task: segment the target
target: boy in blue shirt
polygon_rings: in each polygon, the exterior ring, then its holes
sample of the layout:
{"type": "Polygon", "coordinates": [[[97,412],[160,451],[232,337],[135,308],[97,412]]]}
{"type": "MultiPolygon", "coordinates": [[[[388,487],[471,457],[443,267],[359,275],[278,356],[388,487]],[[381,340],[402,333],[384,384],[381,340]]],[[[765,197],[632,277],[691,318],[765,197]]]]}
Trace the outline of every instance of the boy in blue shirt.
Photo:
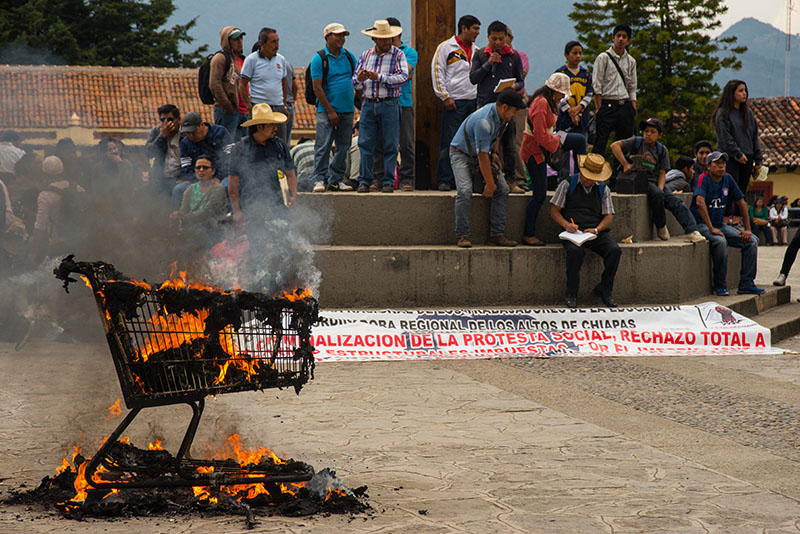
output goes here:
{"type": "Polygon", "coordinates": [[[592,86],[592,77],[586,68],[580,65],[582,60],[583,46],[577,41],[569,41],[565,47],[564,55],[567,63],[554,72],[566,74],[570,79],[570,97],[561,101],[558,106],[560,111],[555,130],[575,132],[586,134],[588,129],[589,115],[586,111],[594,93],[592,86]]]}
{"type": "Polygon", "coordinates": [[[740,231],[724,223],[725,209],[729,200],[738,206],[740,213],[745,213],[747,208],[743,194],[733,178],[725,172],[728,158],[726,153],[714,151],[707,158],[708,170],[698,177],[692,200],[691,211],[698,222],[698,231],[710,241],[713,269],[713,280],[714,292],[718,297],[731,295],[727,287],[727,262],[728,258],[727,247],[732,246],[742,249],[741,271],[738,290],[738,294],[760,294],[766,291],[755,286],[754,280],[756,276],[758,238],[752,234],[748,216],[742,218],[744,230],[740,231]]]}

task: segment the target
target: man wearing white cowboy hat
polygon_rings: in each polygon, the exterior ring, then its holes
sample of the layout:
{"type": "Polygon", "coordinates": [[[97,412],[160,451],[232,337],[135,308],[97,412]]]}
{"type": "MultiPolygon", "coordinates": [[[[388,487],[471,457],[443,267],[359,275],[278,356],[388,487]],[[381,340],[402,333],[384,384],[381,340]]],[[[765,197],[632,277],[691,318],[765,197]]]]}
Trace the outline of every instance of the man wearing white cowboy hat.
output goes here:
{"type": "Polygon", "coordinates": [[[402,28],[392,27],[386,19],[375,21],[373,27],[362,30],[362,34],[372,37],[376,47],[365,50],[359,57],[352,79],[355,88],[364,92],[360,118],[359,145],[361,156],[358,193],[367,193],[374,178],[372,171],[373,157],[373,147],[377,140],[377,134],[380,129],[383,145],[384,173],[382,179],[382,192],[393,193],[394,170],[397,159],[400,125],[400,106],[399,99],[402,86],[407,82],[409,74],[408,64],[404,53],[392,44],[393,38],[402,32],[402,28]]]}
{"type": "Polygon", "coordinates": [[[611,176],[612,172],[610,166],[600,154],[591,154],[578,156],[579,173],[559,184],[551,201],[551,218],[567,232],[574,233],[583,232],[597,236],[578,245],[567,239],[562,240],[566,256],[566,303],[569,308],[576,308],[579,283],[579,271],[587,249],[591,250],[603,258],[604,268],[600,282],[594,289],[594,293],[601,298],[604,304],[609,307],[617,307],[612,295],[614,280],[622,252],[610,235],[609,229],[613,219],[614,210],[610,190],[603,182],[611,176]]]}
{"type": "Polygon", "coordinates": [[[258,227],[268,218],[274,217],[276,210],[281,214],[283,203],[279,181],[279,171],[285,174],[290,191],[287,206],[293,205],[297,194],[297,180],[289,148],[285,141],[277,135],[278,125],[287,122],[287,116],[273,111],[269,105],[264,103],[253,106],[251,119],[241,125],[249,129],[249,135],[241,139],[233,148],[230,158],[230,173],[228,181],[228,190],[235,223],[245,222],[248,228],[258,227]]]}

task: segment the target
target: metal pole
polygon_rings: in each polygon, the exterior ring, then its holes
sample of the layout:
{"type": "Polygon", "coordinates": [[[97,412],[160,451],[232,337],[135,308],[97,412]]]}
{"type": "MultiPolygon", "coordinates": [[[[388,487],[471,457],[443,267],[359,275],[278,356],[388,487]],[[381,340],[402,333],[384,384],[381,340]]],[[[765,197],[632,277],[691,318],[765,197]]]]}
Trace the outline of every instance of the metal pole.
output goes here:
{"type": "Polygon", "coordinates": [[[785,57],[785,77],[784,96],[789,97],[790,95],[790,61],[791,39],[792,0],[787,0],[786,5],[786,34],[785,57]]]}

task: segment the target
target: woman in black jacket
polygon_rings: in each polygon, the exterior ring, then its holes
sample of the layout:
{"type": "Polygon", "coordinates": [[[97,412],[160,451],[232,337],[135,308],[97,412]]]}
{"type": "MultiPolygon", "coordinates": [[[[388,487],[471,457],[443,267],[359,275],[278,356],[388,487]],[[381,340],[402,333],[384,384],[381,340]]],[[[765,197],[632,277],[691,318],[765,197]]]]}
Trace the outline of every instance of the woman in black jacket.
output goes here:
{"type": "Polygon", "coordinates": [[[727,171],[735,180],[742,192],[746,192],[750,177],[759,172],[763,161],[758,132],[758,126],[752,112],[747,105],[748,93],[747,84],[743,81],[734,79],[729,81],[724,88],[721,96],[712,116],[713,125],[715,126],[718,144],[718,150],[728,154],[727,171]]]}

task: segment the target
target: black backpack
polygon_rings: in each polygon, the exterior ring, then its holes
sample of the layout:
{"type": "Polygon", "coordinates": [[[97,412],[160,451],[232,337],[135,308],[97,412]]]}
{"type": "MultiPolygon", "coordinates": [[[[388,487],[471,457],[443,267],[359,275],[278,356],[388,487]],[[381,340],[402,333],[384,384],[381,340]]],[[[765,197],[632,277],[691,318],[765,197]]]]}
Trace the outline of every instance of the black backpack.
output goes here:
{"type": "Polygon", "coordinates": [[[215,100],[209,84],[210,76],[210,71],[211,61],[214,56],[219,53],[223,53],[226,60],[224,72],[226,73],[230,67],[231,59],[230,55],[223,51],[220,50],[207,56],[205,60],[198,70],[198,93],[201,100],[204,104],[213,105],[215,100]]]}
{"type": "MultiPolygon", "coordinates": [[[[309,105],[316,106],[318,101],[313,88],[313,81],[311,77],[311,65],[310,62],[305,71],[305,97],[306,101],[309,105]]],[[[320,49],[317,53],[320,57],[322,61],[322,67],[323,71],[322,82],[324,84],[327,77],[329,67],[329,63],[324,49],[320,49]]],[[[352,56],[346,49],[342,49],[351,65],[351,73],[354,72],[355,64],[352,56]]]]}

